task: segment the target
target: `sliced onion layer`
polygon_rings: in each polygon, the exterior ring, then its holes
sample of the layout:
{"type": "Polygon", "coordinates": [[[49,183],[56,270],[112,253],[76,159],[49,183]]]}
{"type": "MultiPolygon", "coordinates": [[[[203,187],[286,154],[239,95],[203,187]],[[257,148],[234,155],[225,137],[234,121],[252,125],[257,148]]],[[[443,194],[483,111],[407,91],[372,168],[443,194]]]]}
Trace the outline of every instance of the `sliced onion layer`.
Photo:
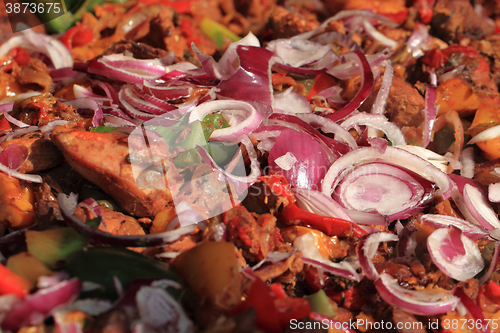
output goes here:
{"type": "Polygon", "coordinates": [[[397,235],[391,233],[385,232],[378,232],[365,235],[360,239],[356,247],[356,254],[363,271],[367,278],[371,280],[375,280],[379,278],[379,274],[376,269],[372,261],[372,259],[375,255],[381,242],[394,241],[398,241],[399,239],[397,235]]]}
{"type": "Polygon", "coordinates": [[[483,194],[478,188],[474,186],[469,184],[465,184],[463,191],[463,198],[465,202],[465,206],[474,219],[482,226],[487,230],[491,230],[500,228],[500,222],[495,212],[491,207],[486,200],[486,198],[483,194]]]}
{"type": "Polygon", "coordinates": [[[452,188],[452,183],[450,179],[446,174],[426,160],[405,150],[394,147],[387,147],[384,153],[381,154],[377,149],[370,147],[363,147],[348,153],[340,158],[332,164],[324,178],[321,191],[327,195],[331,195],[345,174],[360,165],[376,161],[389,163],[395,165],[397,165],[412,171],[424,178],[437,184],[439,188],[438,194],[442,195],[446,199],[451,196],[452,188]]]}
{"type": "Polygon", "coordinates": [[[442,294],[419,292],[405,289],[399,285],[397,279],[395,279],[387,273],[381,273],[380,278],[375,281],[375,286],[382,299],[392,306],[396,306],[412,314],[426,316],[442,314],[446,313],[455,309],[460,300],[459,298],[449,294],[442,294]]]}
{"type": "Polygon", "coordinates": [[[487,231],[481,227],[466,220],[456,217],[444,215],[432,214],[425,214],[419,217],[419,219],[422,223],[427,224],[436,229],[441,228],[446,228],[452,225],[458,228],[468,237],[472,240],[477,240],[484,237],[488,235],[487,231]]]}
{"type": "Polygon", "coordinates": [[[362,125],[370,126],[370,127],[384,132],[387,137],[387,139],[393,143],[393,145],[406,145],[406,140],[402,131],[397,125],[389,121],[385,116],[366,113],[360,113],[350,117],[343,121],[341,125],[344,129],[348,130],[357,126],[362,125]]]}
{"type": "Polygon", "coordinates": [[[364,212],[375,212],[387,216],[391,221],[397,219],[404,219],[414,214],[419,211],[432,200],[434,189],[433,184],[427,180],[412,172],[393,165],[373,162],[361,165],[355,168],[344,176],[337,186],[333,195],[334,199],[346,208],[364,212]]]}
{"type": "Polygon", "coordinates": [[[233,119],[229,121],[231,126],[226,128],[218,129],[213,131],[210,137],[210,141],[218,141],[227,142],[235,140],[243,135],[247,135],[258,127],[263,119],[261,115],[250,103],[234,100],[216,100],[205,102],[199,105],[190,113],[189,122],[192,122],[196,120],[202,120],[208,114],[221,112],[225,114],[231,114],[233,119]]]}
{"type": "Polygon", "coordinates": [[[435,230],[427,239],[427,247],[430,255],[435,265],[447,275],[458,281],[465,281],[477,275],[484,267],[484,261],[477,245],[458,228],[452,225],[448,228],[443,228],[435,230]]]}
{"type": "Polygon", "coordinates": [[[268,159],[269,167],[273,172],[282,174],[286,177],[288,182],[292,187],[312,189],[319,189],[322,179],[330,163],[326,153],[318,142],[313,138],[307,134],[298,132],[291,129],[284,129],[277,138],[275,143],[269,153],[268,159]],[[294,162],[287,168],[281,167],[276,161],[290,153],[295,157],[294,162]]]}
{"type": "Polygon", "coordinates": [[[63,281],[52,287],[42,289],[34,294],[27,296],[25,300],[8,313],[1,325],[2,329],[15,331],[24,326],[34,326],[42,323],[45,318],[50,315],[53,310],[57,307],[68,303],[76,299],[82,288],[82,282],[75,278],[63,281]]]}

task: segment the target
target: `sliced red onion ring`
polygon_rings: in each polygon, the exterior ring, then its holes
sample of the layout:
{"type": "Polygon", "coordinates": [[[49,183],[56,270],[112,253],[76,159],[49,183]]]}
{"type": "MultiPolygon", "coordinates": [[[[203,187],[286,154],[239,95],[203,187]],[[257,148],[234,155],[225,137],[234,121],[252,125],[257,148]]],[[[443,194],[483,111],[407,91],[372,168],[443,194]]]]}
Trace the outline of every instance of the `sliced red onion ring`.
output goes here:
{"type": "Polygon", "coordinates": [[[350,221],[353,221],[351,217],[347,214],[343,207],[331,198],[316,190],[307,189],[299,188],[292,188],[292,192],[294,193],[296,199],[296,203],[299,208],[303,209],[318,215],[325,216],[335,217],[350,221]]]}
{"type": "MultiPolygon", "coordinates": [[[[15,118],[7,112],[3,112],[3,114],[6,120],[10,122],[12,124],[20,128],[30,127],[29,126],[29,125],[23,122],[22,122],[15,118]]],[[[12,103],[7,103],[10,104],[12,103]]]]}
{"type": "Polygon", "coordinates": [[[379,42],[383,45],[393,48],[393,49],[397,47],[398,43],[384,35],[380,32],[367,20],[363,20],[362,25],[365,31],[370,37],[379,42]]]}
{"type": "Polygon", "coordinates": [[[118,94],[120,102],[123,107],[128,114],[134,118],[139,120],[146,121],[151,119],[155,117],[155,115],[138,110],[130,104],[127,100],[125,96],[124,89],[122,88],[118,94]]]}
{"type": "Polygon", "coordinates": [[[496,241],[495,246],[495,248],[492,255],[490,262],[489,268],[479,280],[479,285],[481,285],[487,282],[490,278],[492,273],[495,271],[499,261],[500,247],[500,243],[496,241]]]}
{"type": "Polygon", "coordinates": [[[100,126],[101,121],[103,117],[103,112],[101,108],[98,103],[94,100],[90,98],[78,98],[73,100],[65,101],[64,104],[72,106],[81,112],[82,108],[83,110],[87,109],[93,111],[92,122],[92,126],[100,126]]]}
{"type": "Polygon", "coordinates": [[[241,100],[249,102],[256,101],[262,102],[272,106],[272,92],[271,67],[278,59],[273,52],[259,47],[238,45],[236,51],[239,58],[240,66],[232,76],[226,80],[221,81],[217,87],[219,89],[218,96],[223,96],[223,99],[230,99],[241,100]]]}
{"type": "Polygon", "coordinates": [[[361,125],[365,125],[381,131],[385,133],[389,141],[393,142],[393,145],[406,145],[406,141],[403,133],[401,129],[395,124],[391,122],[383,115],[373,114],[361,112],[361,113],[351,116],[342,122],[341,126],[345,129],[348,130],[357,126],[361,125]]]}
{"type": "Polygon", "coordinates": [[[418,244],[415,236],[415,232],[411,230],[407,227],[405,227],[398,231],[399,240],[397,246],[397,253],[398,257],[409,257],[415,255],[415,251],[418,244]]]}
{"type": "Polygon", "coordinates": [[[491,230],[500,228],[500,223],[495,212],[488,203],[485,196],[481,192],[478,188],[469,184],[465,184],[463,191],[463,198],[465,202],[466,207],[469,212],[476,221],[487,230],[491,231],[491,230]]]}
{"type": "Polygon", "coordinates": [[[473,241],[469,238],[457,227],[452,225],[448,228],[441,228],[434,231],[427,239],[427,247],[430,255],[435,265],[447,275],[458,281],[465,281],[477,275],[484,267],[484,262],[478,247],[473,241]]]}
{"type": "Polygon", "coordinates": [[[13,170],[17,171],[26,160],[29,154],[27,146],[16,144],[9,144],[4,150],[0,152],[0,163],[9,168],[13,170]]]}
{"type": "Polygon", "coordinates": [[[104,244],[108,244],[113,246],[128,247],[136,247],[159,246],[168,244],[174,242],[182,236],[190,233],[196,229],[196,225],[194,224],[171,231],[156,234],[140,235],[115,235],[89,226],[73,215],[77,202],[76,196],[67,196],[61,192],[57,198],[63,216],[68,225],[75,229],[79,233],[85,237],[99,242],[104,244]]]}
{"type": "Polygon", "coordinates": [[[268,160],[270,170],[276,173],[282,174],[287,178],[288,182],[292,187],[314,189],[319,189],[322,179],[330,163],[327,155],[320,144],[313,138],[307,134],[298,132],[291,129],[284,129],[277,138],[275,143],[269,153],[268,160]],[[278,159],[287,154],[291,154],[295,157],[293,163],[287,168],[283,168],[278,163],[278,159]]]}
{"type": "Polygon", "coordinates": [[[397,279],[395,279],[387,273],[381,273],[379,278],[374,282],[377,290],[382,299],[392,306],[396,306],[412,314],[426,316],[446,313],[455,309],[460,300],[459,298],[449,294],[442,294],[419,292],[405,289],[399,285],[397,279]]]}
{"type": "MultiPolygon", "coordinates": [[[[368,62],[365,56],[362,52],[356,50],[347,53],[342,56],[346,61],[352,61],[357,64],[361,77],[361,85],[360,89],[354,98],[342,109],[332,114],[327,116],[330,120],[337,121],[346,118],[350,114],[356,109],[364,102],[371,92],[373,88],[374,83],[374,79],[372,71],[368,62]]],[[[329,69],[328,73],[331,73],[329,69]]]]}
{"type": "Polygon", "coordinates": [[[460,175],[467,178],[473,178],[474,176],[475,161],[474,160],[474,151],[473,147],[468,147],[462,151],[462,153],[460,157],[460,161],[462,165],[462,169],[460,171],[460,175]]]}
{"type": "Polygon", "coordinates": [[[490,321],[486,320],[481,309],[473,300],[469,298],[461,287],[456,287],[453,292],[453,295],[459,298],[461,302],[465,307],[474,319],[476,326],[484,333],[492,333],[490,326],[490,321]]]}
{"type": "Polygon", "coordinates": [[[258,127],[262,119],[261,114],[250,104],[246,102],[234,100],[216,100],[203,103],[197,106],[191,113],[189,118],[189,122],[192,122],[196,120],[202,120],[206,115],[217,112],[243,111],[244,115],[234,124],[230,123],[231,126],[226,128],[214,130],[210,137],[210,141],[219,141],[226,142],[235,140],[243,135],[247,135],[258,127]]]}
{"type": "Polygon", "coordinates": [[[352,265],[346,260],[339,263],[335,263],[323,257],[318,251],[316,238],[311,233],[307,233],[294,239],[294,247],[298,249],[302,252],[303,257],[301,258],[304,263],[309,264],[322,269],[322,270],[331,274],[359,282],[361,280],[361,276],[356,271],[352,265]]]}
{"type": "Polygon", "coordinates": [[[335,135],[335,139],[339,138],[348,144],[353,150],[359,148],[355,140],[351,134],[345,129],[341,126],[331,120],[311,113],[312,114],[297,114],[296,116],[313,127],[314,128],[319,128],[325,133],[331,133],[335,135]]]}
{"type": "Polygon", "coordinates": [[[500,125],[498,125],[489,128],[481,132],[473,137],[467,144],[469,145],[474,144],[478,142],[480,142],[492,140],[497,138],[500,137],[500,125]]]}
{"type": "Polygon", "coordinates": [[[477,240],[484,237],[488,235],[487,231],[481,227],[466,220],[459,218],[451,216],[434,214],[425,214],[419,217],[420,222],[427,224],[436,229],[442,228],[446,228],[452,225],[458,228],[468,237],[472,240],[477,240]]]}
{"type": "Polygon", "coordinates": [[[87,72],[93,74],[97,74],[112,79],[127,82],[141,84],[145,81],[149,81],[157,79],[166,74],[166,69],[159,60],[154,60],[150,59],[146,60],[140,60],[121,54],[113,54],[101,57],[101,58],[92,60],[88,63],[87,72]]]}
{"type": "Polygon", "coordinates": [[[30,182],[37,183],[42,183],[43,181],[41,176],[32,174],[26,174],[20,173],[14,170],[9,168],[6,166],[0,163],[0,171],[5,173],[12,177],[30,182]]]}
{"type": "Polygon", "coordinates": [[[350,152],[343,156],[333,163],[324,178],[322,188],[322,192],[327,195],[331,195],[344,175],[356,166],[375,161],[385,162],[400,166],[410,170],[418,174],[422,177],[436,183],[439,188],[438,194],[442,195],[446,199],[451,196],[452,187],[452,183],[449,177],[443,172],[429,162],[405,150],[394,147],[387,147],[384,153],[382,154],[374,148],[370,147],[364,147],[350,152]]]}
{"type": "Polygon", "coordinates": [[[0,137],[0,143],[6,142],[14,138],[19,137],[28,133],[34,132],[40,129],[39,128],[38,126],[28,126],[30,127],[25,127],[16,129],[9,132],[0,137]]]}
{"type": "Polygon", "coordinates": [[[76,299],[82,287],[82,282],[75,278],[69,280],[65,280],[54,286],[40,290],[34,294],[27,296],[23,302],[18,305],[8,313],[1,325],[2,329],[15,331],[24,326],[34,326],[42,323],[45,318],[49,316],[54,309],[58,306],[66,304],[76,299]]]}
{"type": "Polygon", "coordinates": [[[266,48],[279,56],[284,64],[295,67],[299,67],[310,64],[318,60],[327,54],[332,49],[332,45],[330,44],[325,45],[304,39],[291,38],[289,39],[278,39],[270,41],[267,45],[266,48]]]}
{"type": "Polygon", "coordinates": [[[27,29],[11,38],[0,46],[0,57],[4,56],[12,49],[21,46],[27,50],[39,52],[47,56],[51,61],[55,69],[67,67],[72,67],[73,63],[73,59],[68,49],[57,39],[46,34],[38,33],[35,32],[31,29],[27,29]]]}
{"type": "Polygon", "coordinates": [[[73,91],[76,98],[91,98],[96,101],[100,102],[102,104],[105,102],[112,102],[112,99],[110,98],[95,94],[90,90],[84,87],[74,83],[73,87],[73,91]]]}
{"type": "Polygon", "coordinates": [[[120,92],[123,92],[123,96],[128,103],[132,106],[142,111],[155,115],[159,115],[163,114],[167,111],[150,102],[140,98],[133,93],[132,86],[128,85],[124,86],[120,92]]]}
{"type": "Polygon", "coordinates": [[[371,280],[375,280],[379,278],[379,274],[376,269],[374,263],[373,265],[372,259],[375,255],[381,242],[395,241],[399,240],[398,236],[394,234],[386,232],[378,232],[365,235],[360,239],[356,247],[356,254],[363,271],[367,278],[371,280]]]}
{"type": "Polygon", "coordinates": [[[64,120],[55,120],[50,122],[45,125],[39,127],[39,130],[44,134],[44,138],[49,139],[50,139],[50,135],[52,131],[55,127],[60,125],[64,125],[68,123],[68,121],[64,120]]]}
{"type": "Polygon", "coordinates": [[[375,212],[387,216],[390,221],[398,219],[405,219],[419,211],[432,200],[434,190],[434,186],[431,182],[408,170],[401,169],[400,167],[383,163],[372,162],[361,165],[345,175],[336,188],[333,195],[334,199],[346,208],[366,212],[375,212]]]}
{"type": "Polygon", "coordinates": [[[407,47],[411,52],[413,58],[417,59],[424,55],[424,52],[428,47],[432,40],[429,34],[425,25],[419,22],[416,22],[414,31],[410,36],[407,41],[407,47]]]}
{"type": "Polygon", "coordinates": [[[362,51],[362,48],[353,40],[347,35],[339,32],[332,31],[328,31],[321,34],[311,39],[313,41],[318,42],[324,44],[337,44],[346,48],[351,51],[356,50],[362,51]]]}
{"type": "Polygon", "coordinates": [[[159,84],[154,84],[153,82],[145,81],[142,87],[142,89],[145,93],[155,97],[161,100],[171,101],[172,100],[176,100],[181,98],[185,98],[190,96],[193,90],[193,86],[185,84],[181,85],[173,85],[169,84],[165,85],[159,84]]]}
{"type": "Polygon", "coordinates": [[[391,61],[388,59],[386,66],[381,86],[378,93],[374,103],[372,107],[371,113],[375,114],[379,114],[381,115],[385,113],[385,108],[392,84],[394,73],[394,69],[391,61]]]}
{"type": "Polygon", "coordinates": [[[425,102],[424,116],[425,120],[425,127],[423,132],[424,136],[423,141],[423,148],[427,147],[430,142],[431,134],[433,129],[437,114],[437,109],[435,105],[436,101],[436,91],[434,86],[430,85],[426,85],[425,102]]]}

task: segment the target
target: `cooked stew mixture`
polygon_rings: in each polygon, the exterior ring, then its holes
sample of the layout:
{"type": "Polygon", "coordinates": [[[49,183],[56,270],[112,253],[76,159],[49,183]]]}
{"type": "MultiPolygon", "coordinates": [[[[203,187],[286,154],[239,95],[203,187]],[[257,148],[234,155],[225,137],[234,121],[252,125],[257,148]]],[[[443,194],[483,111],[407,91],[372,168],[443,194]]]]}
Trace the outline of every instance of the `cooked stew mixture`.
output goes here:
{"type": "Polygon", "coordinates": [[[136,332],[500,332],[500,221],[497,215],[500,209],[500,1],[436,0],[237,0],[87,0],[66,14],[36,27],[45,18],[30,13],[30,28],[14,34],[4,10],[0,27],[0,331],[29,333],[136,332]]]}

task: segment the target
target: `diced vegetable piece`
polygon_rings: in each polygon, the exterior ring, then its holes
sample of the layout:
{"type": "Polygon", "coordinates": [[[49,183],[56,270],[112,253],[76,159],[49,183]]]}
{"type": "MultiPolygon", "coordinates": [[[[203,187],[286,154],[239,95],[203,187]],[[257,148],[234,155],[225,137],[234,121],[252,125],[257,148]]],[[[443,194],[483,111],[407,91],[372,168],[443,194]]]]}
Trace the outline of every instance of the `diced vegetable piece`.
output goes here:
{"type": "Polygon", "coordinates": [[[62,228],[52,229],[41,231],[30,230],[26,231],[26,240],[28,252],[40,260],[45,264],[50,267],[58,261],[64,259],[71,254],[83,248],[89,241],[80,235],[73,229],[69,227],[62,228]]]}
{"type": "Polygon", "coordinates": [[[27,295],[32,287],[31,283],[28,280],[21,276],[12,272],[9,268],[1,264],[0,265],[0,295],[13,294],[23,298],[27,295]]]}
{"type": "Polygon", "coordinates": [[[49,276],[55,273],[47,267],[42,261],[33,255],[27,252],[21,252],[17,254],[9,257],[7,261],[6,266],[13,272],[24,278],[30,282],[32,287],[36,286],[39,277],[44,276],[49,276]]]}
{"type": "Polygon", "coordinates": [[[9,227],[16,228],[31,225],[34,221],[34,210],[33,205],[35,201],[33,192],[30,186],[15,178],[10,177],[6,174],[0,171],[0,224],[5,224],[9,227]]]}
{"type": "Polygon", "coordinates": [[[236,250],[233,243],[221,241],[219,242],[205,241],[190,249],[181,253],[172,263],[179,273],[186,281],[191,288],[201,297],[205,297],[213,301],[222,295],[226,294],[233,302],[226,303],[233,303],[241,298],[239,283],[241,277],[235,252],[236,250]],[[227,292],[231,289],[231,293],[227,292]]]}
{"type": "Polygon", "coordinates": [[[319,313],[328,317],[332,317],[336,315],[336,311],[333,308],[328,297],[323,290],[319,290],[319,291],[311,295],[305,297],[309,303],[312,312],[319,313]]]}

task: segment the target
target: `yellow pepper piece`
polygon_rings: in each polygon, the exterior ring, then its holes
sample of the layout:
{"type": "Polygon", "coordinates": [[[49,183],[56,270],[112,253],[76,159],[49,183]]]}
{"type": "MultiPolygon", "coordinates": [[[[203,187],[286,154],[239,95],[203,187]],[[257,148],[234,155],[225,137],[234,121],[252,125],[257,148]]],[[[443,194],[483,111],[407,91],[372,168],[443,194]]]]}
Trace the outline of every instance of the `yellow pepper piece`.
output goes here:
{"type": "Polygon", "coordinates": [[[0,224],[3,224],[13,228],[28,226],[34,223],[35,218],[34,213],[34,207],[33,207],[35,200],[33,191],[29,185],[22,183],[17,179],[10,176],[0,171],[0,224]]]}

